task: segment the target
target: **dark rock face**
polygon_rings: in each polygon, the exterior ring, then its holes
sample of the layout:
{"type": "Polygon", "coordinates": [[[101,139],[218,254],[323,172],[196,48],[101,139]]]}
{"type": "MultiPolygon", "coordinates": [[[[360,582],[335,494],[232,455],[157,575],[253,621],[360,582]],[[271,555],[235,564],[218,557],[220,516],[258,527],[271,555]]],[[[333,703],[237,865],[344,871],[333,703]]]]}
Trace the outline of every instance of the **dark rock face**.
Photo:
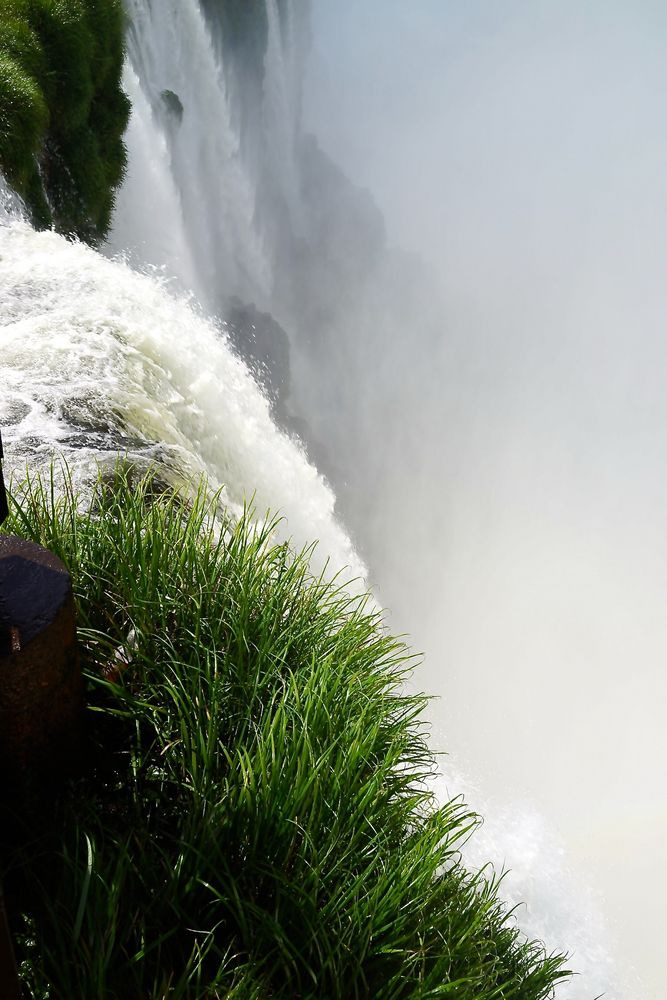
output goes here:
{"type": "Polygon", "coordinates": [[[290,350],[289,335],[270,313],[261,312],[254,304],[245,304],[235,297],[227,306],[224,328],[236,353],[246,362],[269,402],[274,420],[284,432],[299,444],[323,474],[328,475],[333,466],[331,457],[322,443],[317,439],[307,421],[294,413],[290,403],[290,350]]]}
{"type": "Polygon", "coordinates": [[[245,304],[233,297],[226,311],[225,328],[233,347],[248,364],[269,400],[278,419],[286,415],[286,403],[290,390],[290,351],[288,334],[269,313],[262,312],[253,304],[245,304]]]}

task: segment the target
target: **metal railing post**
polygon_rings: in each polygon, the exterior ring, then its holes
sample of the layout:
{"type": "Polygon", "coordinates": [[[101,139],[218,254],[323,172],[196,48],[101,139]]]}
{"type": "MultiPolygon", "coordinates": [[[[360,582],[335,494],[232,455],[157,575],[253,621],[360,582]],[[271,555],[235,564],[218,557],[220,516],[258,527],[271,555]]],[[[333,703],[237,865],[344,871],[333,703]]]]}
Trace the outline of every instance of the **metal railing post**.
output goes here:
{"type": "MultiPolygon", "coordinates": [[[[81,752],[83,729],[84,691],[79,661],[72,582],[65,565],[52,553],[31,541],[0,532],[0,804],[4,809],[0,845],[10,851],[21,841],[23,831],[43,821],[67,775],[77,769],[81,752]]],[[[21,1000],[22,993],[2,889],[0,884],[0,1000],[21,1000]]],[[[8,515],[7,497],[0,463],[0,524],[8,515]]],[[[0,461],[3,456],[0,438],[0,461]]]]}

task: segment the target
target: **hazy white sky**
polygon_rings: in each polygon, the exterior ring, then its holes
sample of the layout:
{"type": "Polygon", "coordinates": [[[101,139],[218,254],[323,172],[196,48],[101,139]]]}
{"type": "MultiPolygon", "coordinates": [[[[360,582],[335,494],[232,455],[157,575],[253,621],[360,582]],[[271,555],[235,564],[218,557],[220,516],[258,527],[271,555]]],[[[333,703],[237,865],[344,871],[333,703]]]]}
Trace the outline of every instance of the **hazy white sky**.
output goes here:
{"type": "MultiPolygon", "coordinates": [[[[442,369],[442,400],[459,415],[447,424],[436,408],[429,416],[435,430],[408,482],[394,484],[405,511],[416,501],[445,511],[440,574],[406,597],[386,589],[429,654],[422,684],[443,696],[442,723],[449,741],[488,782],[487,794],[526,795],[538,803],[561,833],[574,863],[605,896],[607,913],[619,933],[621,955],[647,975],[646,1000],[662,1000],[662,899],[667,891],[667,679],[667,65],[667,4],[636,0],[314,0],[313,51],[304,114],[324,147],[355,181],[371,189],[384,213],[391,242],[420,252],[437,266],[446,305],[443,338],[457,359],[456,382],[442,369]]],[[[404,545],[419,560],[419,532],[405,530],[404,545]]],[[[441,344],[421,346],[437,355],[441,344]]]]}

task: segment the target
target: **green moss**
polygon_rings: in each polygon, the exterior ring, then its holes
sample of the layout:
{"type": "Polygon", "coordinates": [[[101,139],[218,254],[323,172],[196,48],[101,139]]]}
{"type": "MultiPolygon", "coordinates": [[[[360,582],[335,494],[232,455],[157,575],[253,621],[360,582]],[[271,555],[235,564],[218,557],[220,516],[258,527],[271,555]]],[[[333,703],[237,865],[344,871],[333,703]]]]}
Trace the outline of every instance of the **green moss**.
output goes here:
{"type": "Polygon", "coordinates": [[[11,178],[24,185],[34,166],[30,161],[30,156],[38,144],[47,126],[49,114],[44,95],[33,77],[23,72],[20,64],[9,55],[0,54],[0,135],[3,140],[3,166],[11,178]]]}
{"type": "Polygon", "coordinates": [[[122,138],[129,114],[129,103],[120,86],[123,55],[123,16],[120,0],[6,0],[0,12],[0,168],[31,210],[37,223],[54,225],[58,230],[92,241],[104,235],[110,223],[114,192],[123,177],[126,159],[122,138]]]}
{"type": "Polygon", "coordinates": [[[464,869],[458,849],[477,821],[459,799],[438,807],[424,785],[435,767],[419,717],[426,699],[405,694],[404,681],[411,657],[366,603],[309,574],[307,553],[297,557],[274,539],[274,525],[258,528],[247,517],[220,525],[203,490],[193,505],[120,473],[114,482],[98,486],[87,514],[71,491],[60,499],[50,483],[25,484],[8,527],[56,551],[71,569],[77,601],[82,652],[89,683],[90,744],[85,755],[88,768],[64,798],[60,826],[17,851],[5,866],[5,893],[18,925],[23,975],[32,997],[229,998],[240,1000],[400,1000],[450,997],[454,1000],[546,1000],[563,977],[562,959],[525,940],[498,899],[496,878],[464,869]]]}

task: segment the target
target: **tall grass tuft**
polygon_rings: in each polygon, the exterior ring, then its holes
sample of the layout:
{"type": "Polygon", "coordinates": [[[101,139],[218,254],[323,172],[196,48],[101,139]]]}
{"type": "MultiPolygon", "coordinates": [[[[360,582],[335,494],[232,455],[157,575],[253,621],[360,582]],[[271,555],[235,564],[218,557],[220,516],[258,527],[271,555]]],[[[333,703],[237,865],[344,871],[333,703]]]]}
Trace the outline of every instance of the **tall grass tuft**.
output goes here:
{"type": "Polygon", "coordinates": [[[372,603],[309,571],[307,551],[296,555],[275,539],[275,521],[229,520],[202,487],[192,502],[119,469],[112,481],[100,481],[85,508],[70,485],[60,494],[51,483],[34,477],[15,490],[10,529],[50,548],[68,564],[73,577],[89,696],[89,743],[85,771],[66,791],[55,826],[5,860],[5,881],[20,920],[22,974],[34,998],[235,998],[239,1000],[266,998],[545,1000],[564,977],[563,958],[525,940],[499,900],[494,875],[465,871],[458,850],[477,822],[460,799],[438,806],[424,784],[436,767],[420,719],[426,698],[403,691],[412,658],[403,644],[387,634],[372,603]]]}

